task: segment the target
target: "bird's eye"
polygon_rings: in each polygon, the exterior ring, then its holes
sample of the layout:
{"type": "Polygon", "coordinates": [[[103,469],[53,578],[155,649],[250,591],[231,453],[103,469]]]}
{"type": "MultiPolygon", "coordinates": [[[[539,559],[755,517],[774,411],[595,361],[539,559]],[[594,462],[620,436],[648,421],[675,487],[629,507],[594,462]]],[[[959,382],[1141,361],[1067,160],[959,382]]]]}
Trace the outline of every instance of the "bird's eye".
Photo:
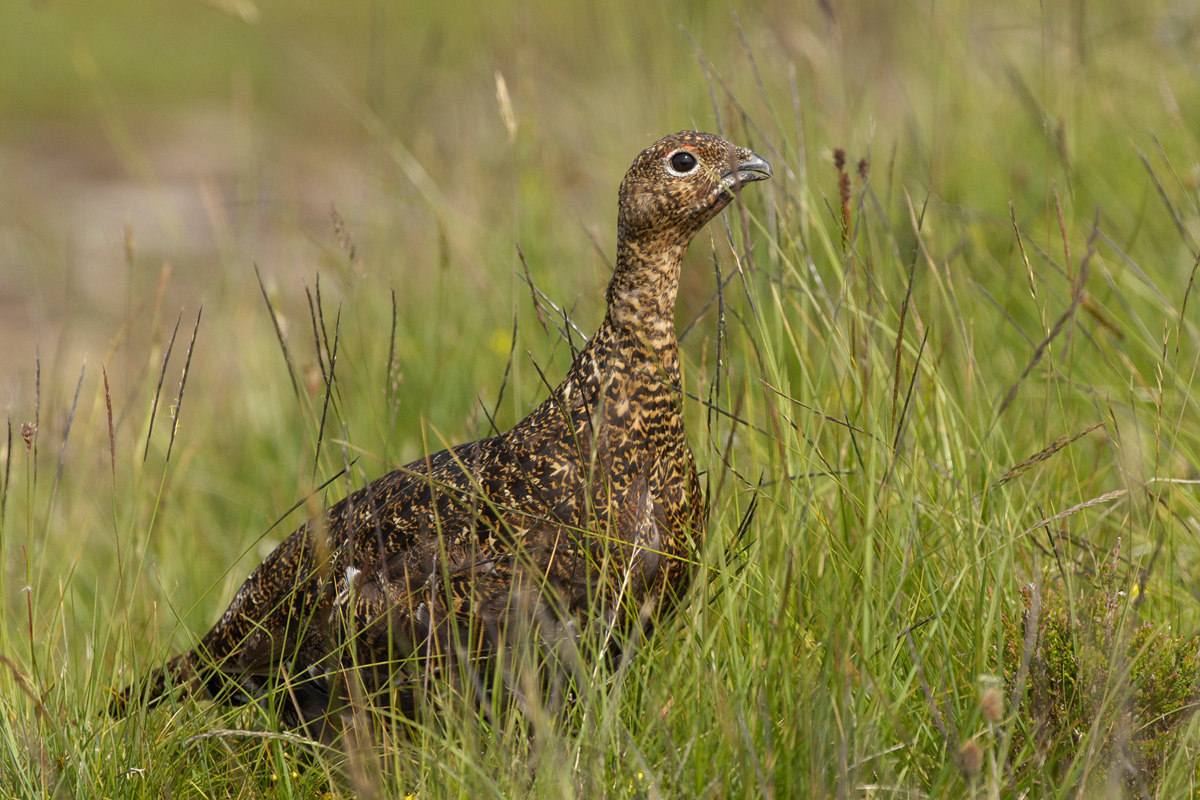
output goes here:
{"type": "Polygon", "coordinates": [[[670,157],[669,162],[673,170],[679,173],[689,173],[695,168],[698,162],[695,156],[690,152],[686,150],[679,150],[670,157]]]}

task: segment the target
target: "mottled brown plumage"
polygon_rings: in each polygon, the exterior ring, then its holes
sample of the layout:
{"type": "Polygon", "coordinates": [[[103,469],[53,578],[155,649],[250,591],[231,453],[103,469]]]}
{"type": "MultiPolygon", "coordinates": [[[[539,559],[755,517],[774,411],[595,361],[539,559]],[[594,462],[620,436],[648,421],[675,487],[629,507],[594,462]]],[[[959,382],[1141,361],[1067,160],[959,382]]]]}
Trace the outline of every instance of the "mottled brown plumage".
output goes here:
{"type": "MultiPolygon", "coordinates": [[[[686,590],[706,524],[706,508],[682,422],[674,312],[681,260],[694,235],[731,200],[741,184],[771,177],[765,160],[710,134],[683,132],[663,138],[637,157],[619,188],[617,265],[607,292],[606,318],[547,400],[509,431],[418,460],[359,489],[287,538],[251,573],[220,620],[191,651],[175,658],[149,678],[145,697],[154,702],[174,683],[186,683],[215,697],[244,702],[281,677],[288,682],[282,716],[291,723],[319,720],[344,690],[337,688],[348,664],[367,692],[395,691],[402,705],[411,705],[414,688],[450,675],[450,663],[481,662],[513,645],[515,635],[569,640],[587,628],[612,632],[639,615],[674,605],[686,590]]],[[[138,696],[133,686],[123,694],[118,705],[138,696]]]]}

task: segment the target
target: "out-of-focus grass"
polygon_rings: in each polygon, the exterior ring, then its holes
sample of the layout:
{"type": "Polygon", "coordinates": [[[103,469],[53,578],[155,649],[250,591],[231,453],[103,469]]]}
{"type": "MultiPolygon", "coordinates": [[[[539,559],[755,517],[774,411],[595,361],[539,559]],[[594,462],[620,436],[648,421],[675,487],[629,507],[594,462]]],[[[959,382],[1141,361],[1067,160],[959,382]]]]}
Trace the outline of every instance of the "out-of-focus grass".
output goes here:
{"type": "Polygon", "coordinates": [[[1098,753],[1139,723],[1122,715],[1132,674],[1115,652],[1091,705],[1103,710],[1074,741],[1053,740],[1021,704],[989,723],[978,698],[1002,680],[1003,616],[1019,614],[1030,583],[1084,603],[1095,566],[1120,551],[1119,580],[1140,596],[1119,606],[1122,631],[1143,620],[1187,638],[1197,632],[1197,298],[1187,296],[1198,253],[1196,18],[1175,4],[1075,3],[1068,7],[864,4],[857,9],[633,4],[363,7],[31,3],[5,9],[0,31],[0,147],[14,178],[1,190],[6,409],[13,434],[1,433],[0,791],[16,796],[312,796],[322,792],[430,796],[1075,796],[1075,791],[1194,794],[1198,723],[1185,724],[1162,773],[1141,786],[1098,753]],[[521,245],[534,282],[589,333],[598,320],[613,242],[615,184],[634,153],[662,133],[694,124],[756,148],[776,165],[776,179],[747,193],[752,262],[736,207],[695,243],[685,269],[678,316],[683,338],[686,388],[750,424],[686,403],[693,445],[715,491],[706,583],[676,620],[658,630],[627,670],[589,687],[564,721],[485,720],[454,705],[408,740],[350,757],[276,737],[270,718],[181,702],[116,723],[100,715],[111,689],[187,644],[215,618],[242,577],[300,518],[261,535],[300,495],[350,461],[353,486],[427,451],[486,433],[517,320],[516,358],[496,422],[510,426],[544,394],[534,362],[554,381],[570,361],[568,344],[539,324],[514,246],[521,245]],[[317,277],[330,340],[340,311],[336,376],[320,457],[314,451],[326,389],[307,308],[317,277]],[[870,161],[866,182],[852,175],[846,246],[832,148],[870,161]],[[257,263],[297,368],[294,391],[254,274],[257,263]],[[723,322],[712,304],[714,264],[727,279],[723,322]],[[510,93],[515,129],[507,130],[497,97],[497,73],[510,93]],[[179,381],[201,303],[203,311],[182,399],[179,381]],[[729,547],[752,502],[757,508],[740,547],[729,547]],[[24,447],[20,425],[38,419],[35,448],[24,447]],[[329,202],[341,208],[346,236],[335,235],[329,202]]]}

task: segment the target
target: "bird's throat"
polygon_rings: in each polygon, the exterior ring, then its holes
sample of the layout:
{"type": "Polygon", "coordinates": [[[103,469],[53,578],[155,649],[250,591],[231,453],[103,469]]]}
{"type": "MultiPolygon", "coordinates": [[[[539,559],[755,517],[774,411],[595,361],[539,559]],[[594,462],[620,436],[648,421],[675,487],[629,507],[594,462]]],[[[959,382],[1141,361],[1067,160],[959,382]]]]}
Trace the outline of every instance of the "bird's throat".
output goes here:
{"type": "Polygon", "coordinates": [[[676,346],[674,317],[682,257],[687,246],[643,248],[635,242],[623,242],[618,245],[617,264],[607,292],[609,322],[653,351],[674,350],[676,346]]]}

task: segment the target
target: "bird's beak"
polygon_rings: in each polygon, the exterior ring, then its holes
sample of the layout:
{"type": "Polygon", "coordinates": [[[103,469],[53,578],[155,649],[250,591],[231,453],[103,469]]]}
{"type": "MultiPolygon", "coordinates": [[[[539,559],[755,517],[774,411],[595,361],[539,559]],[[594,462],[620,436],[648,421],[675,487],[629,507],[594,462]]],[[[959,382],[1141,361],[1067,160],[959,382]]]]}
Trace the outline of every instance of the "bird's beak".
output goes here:
{"type": "Polygon", "coordinates": [[[746,158],[738,163],[736,168],[728,170],[722,177],[724,184],[731,188],[737,185],[756,181],[765,180],[773,176],[773,172],[769,162],[751,151],[746,158]]]}

